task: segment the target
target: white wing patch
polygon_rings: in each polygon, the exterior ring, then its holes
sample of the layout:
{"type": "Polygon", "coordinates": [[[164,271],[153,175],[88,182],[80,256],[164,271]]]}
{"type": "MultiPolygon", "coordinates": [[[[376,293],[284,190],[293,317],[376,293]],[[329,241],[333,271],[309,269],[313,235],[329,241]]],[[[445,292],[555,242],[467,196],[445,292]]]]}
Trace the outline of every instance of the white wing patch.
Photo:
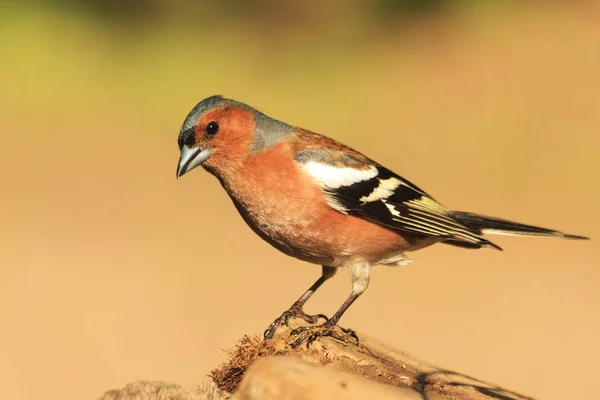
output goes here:
{"type": "Polygon", "coordinates": [[[384,200],[382,200],[392,215],[397,216],[395,217],[400,217],[401,214],[400,213],[395,207],[393,204],[389,204],[384,200]]]}
{"type": "Polygon", "coordinates": [[[394,194],[394,192],[402,183],[402,181],[394,177],[391,178],[383,180],[380,180],[379,184],[372,193],[367,196],[363,196],[359,199],[362,203],[366,203],[386,199],[394,194]]]}
{"type": "Polygon", "coordinates": [[[374,178],[378,173],[376,166],[371,166],[367,169],[361,170],[346,167],[340,168],[313,161],[310,161],[302,165],[302,166],[308,174],[312,176],[316,183],[317,183],[322,187],[328,189],[337,189],[344,186],[349,186],[355,183],[374,178]]]}
{"type": "Polygon", "coordinates": [[[301,165],[304,169],[314,180],[317,184],[323,188],[326,199],[330,207],[340,212],[347,214],[349,210],[328,191],[338,189],[345,186],[350,186],[356,183],[374,178],[378,175],[378,171],[375,166],[371,166],[367,169],[362,170],[346,167],[339,168],[334,166],[324,164],[314,161],[310,161],[301,165]]]}

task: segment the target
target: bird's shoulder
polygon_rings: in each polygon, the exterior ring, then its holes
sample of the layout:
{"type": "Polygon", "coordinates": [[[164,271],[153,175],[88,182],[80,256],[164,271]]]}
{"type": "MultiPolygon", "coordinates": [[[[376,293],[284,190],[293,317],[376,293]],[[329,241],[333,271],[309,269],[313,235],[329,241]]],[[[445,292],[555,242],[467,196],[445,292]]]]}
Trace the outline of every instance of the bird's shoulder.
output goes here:
{"type": "Polygon", "coordinates": [[[359,169],[365,169],[372,165],[378,164],[361,153],[346,145],[329,137],[303,129],[299,129],[290,137],[289,141],[296,161],[302,164],[312,161],[339,167],[349,166],[359,169]]]}
{"type": "Polygon", "coordinates": [[[407,201],[424,196],[431,198],[428,194],[402,177],[356,150],[344,144],[326,136],[307,131],[301,131],[292,139],[291,144],[295,162],[299,164],[323,189],[335,193],[336,197],[351,198],[364,202],[369,202],[376,198],[392,201],[407,201]],[[406,188],[402,191],[405,196],[400,196],[399,187],[406,188]]]}

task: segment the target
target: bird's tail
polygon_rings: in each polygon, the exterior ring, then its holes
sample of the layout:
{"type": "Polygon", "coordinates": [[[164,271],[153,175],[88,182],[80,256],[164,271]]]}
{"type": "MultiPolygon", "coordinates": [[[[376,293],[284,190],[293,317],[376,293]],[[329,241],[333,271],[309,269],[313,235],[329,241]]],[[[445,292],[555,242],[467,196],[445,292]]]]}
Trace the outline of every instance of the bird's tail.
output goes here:
{"type": "Polygon", "coordinates": [[[485,216],[467,212],[457,211],[453,211],[452,214],[455,219],[467,227],[481,234],[492,234],[518,236],[541,236],[556,237],[568,239],[589,240],[589,238],[583,236],[568,234],[555,230],[528,225],[509,221],[503,219],[485,216]]]}

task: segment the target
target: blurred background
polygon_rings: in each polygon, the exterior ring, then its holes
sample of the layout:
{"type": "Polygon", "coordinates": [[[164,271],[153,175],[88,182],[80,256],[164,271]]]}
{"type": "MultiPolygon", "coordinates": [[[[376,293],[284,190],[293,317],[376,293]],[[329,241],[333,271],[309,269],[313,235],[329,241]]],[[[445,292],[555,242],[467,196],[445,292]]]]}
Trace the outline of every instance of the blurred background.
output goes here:
{"type": "MultiPolygon", "coordinates": [[[[199,2],[156,0],[117,1],[25,0],[0,2],[0,310],[0,372],[6,399],[58,398],[63,400],[92,398],[137,379],[163,380],[191,387],[224,359],[223,351],[244,334],[259,334],[319,276],[321,268],[280,255],[248,229],[215,179],[200,169],[176,181],[177,135],[185,115],[200,100],[215,93],[243,101],[279,119],[342,140],[414,182],[450,208],[473,211],[600,238],[600,158],[600,8],[594,2],[442,1],[405,0],[341,1],[243,1],[199,2]]],[[[375,268],[369,289],[343,318],[341,323],[429,361],[543,399],[580,398],[595,392],[600,348],[600,253],[596,241],[580,242],[543,238],[494,237],[506,251],[472,251],[438,245],[411,255],[418,261],[406,268],[375,268]]],[[[349,278],[344,272],[325,285],[307,305],[307,311],[332,314],[351,291],[349,278]]]]}

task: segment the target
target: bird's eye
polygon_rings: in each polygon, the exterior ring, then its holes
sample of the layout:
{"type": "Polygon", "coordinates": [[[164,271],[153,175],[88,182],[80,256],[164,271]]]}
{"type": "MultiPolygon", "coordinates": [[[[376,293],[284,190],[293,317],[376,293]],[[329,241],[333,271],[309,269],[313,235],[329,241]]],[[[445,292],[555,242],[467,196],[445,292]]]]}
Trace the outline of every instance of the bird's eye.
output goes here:
{"type": "Polygon", "coordinates": [[[219,126],[217,122],[211,122],[207,125],[206,130],[206,131],[209,136],[213,136],[217,134],[219,130],[219,126]]]}

